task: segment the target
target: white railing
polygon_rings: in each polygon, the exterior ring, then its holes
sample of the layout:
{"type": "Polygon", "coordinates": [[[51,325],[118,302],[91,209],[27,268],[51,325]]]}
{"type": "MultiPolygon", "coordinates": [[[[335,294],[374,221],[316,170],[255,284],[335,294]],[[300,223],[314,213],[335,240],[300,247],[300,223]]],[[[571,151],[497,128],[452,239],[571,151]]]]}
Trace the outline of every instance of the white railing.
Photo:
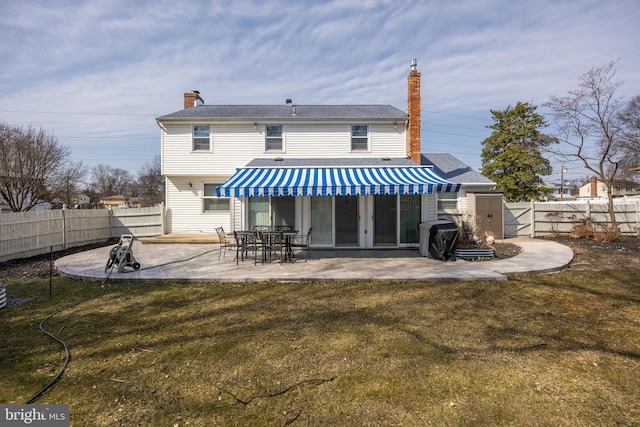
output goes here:
{"type": "Polygon", "coordinates": [[[0,214],[0,262],[33,256],[64,249],[106,241],[124,234],[132,234],[137,237],[155,236],[164,234],[164,206],[146,208],[81,210],[56,210],[0,214]]]}
{"type": "MultiPolygon", "coordinates": [[[[591,218],[596,225],[610,225],[611,221],[608,211],[608,205],[606,200],[579,200],[563,202],[538,202],[504,203],[504,222],[505,238],[518,237],[538,237],[548,234],[556,233],[561,234],[568,234],[577,223],[587,218],[591,218]]],[[[629,199],[617,199],[614,204],[616,220],[621,232],[626,235],[638,235],[640,228],[640,199],[627,198],[629,199]]]]}

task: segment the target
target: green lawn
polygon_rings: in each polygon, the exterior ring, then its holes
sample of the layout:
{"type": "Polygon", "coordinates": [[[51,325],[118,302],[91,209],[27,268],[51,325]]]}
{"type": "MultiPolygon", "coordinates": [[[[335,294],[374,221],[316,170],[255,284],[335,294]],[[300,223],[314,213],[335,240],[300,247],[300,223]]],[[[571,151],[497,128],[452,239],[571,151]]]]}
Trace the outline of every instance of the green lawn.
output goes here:
{"type": "MultiPolygon", "coordinates": [[[[625,272],[565,272],[549,275],[519,276],[504,282],[365,282],[214,284],[108,283],[106,293],[56,315],[44,325],[69,344],[72,362],[62,377],[37,403],[70,403],[72,426],[215,426],[293,426],[552,425],[640,425],[640,271],[625,272]]],[[[23,306],[0,310],[1,327],[0,403],[24,403],[57,373],[64,356],[60,346],[37,330],[38,323],[49,314],[72,303],[100,293],[99,284],[56,277],[51,299],[48,280],[8,283],[8,297],[31,297],[23,306]]]]}

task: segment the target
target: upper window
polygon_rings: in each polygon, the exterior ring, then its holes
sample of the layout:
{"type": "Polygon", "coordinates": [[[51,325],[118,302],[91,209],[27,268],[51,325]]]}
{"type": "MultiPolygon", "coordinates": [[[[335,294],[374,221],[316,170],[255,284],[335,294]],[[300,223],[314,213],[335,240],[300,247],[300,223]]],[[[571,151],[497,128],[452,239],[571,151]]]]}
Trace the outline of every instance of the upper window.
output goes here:
{"type": "Polygon", "coordinates": [[[368,125],[351,125],[351,150],[368,150],[368,125]]]}
{"type": "Polygon", "coordinates": [[[210,151],[210,125],[194,125],[193,128],[193,133],[192,137],[193,143],[193,151],[210,151]]]}
{"type": "Polygon", "coordinates": [[[265,151],[282,151],[283,147],[283,125],[266,125],[265,151]]]}
{"type": "Polygon", "coordinates": [[[203,206],[203,212],[230,211],[230,199],[223,197],[216,197],[216,188],[222,184],[214,183],[204,183],[203,206]]]}

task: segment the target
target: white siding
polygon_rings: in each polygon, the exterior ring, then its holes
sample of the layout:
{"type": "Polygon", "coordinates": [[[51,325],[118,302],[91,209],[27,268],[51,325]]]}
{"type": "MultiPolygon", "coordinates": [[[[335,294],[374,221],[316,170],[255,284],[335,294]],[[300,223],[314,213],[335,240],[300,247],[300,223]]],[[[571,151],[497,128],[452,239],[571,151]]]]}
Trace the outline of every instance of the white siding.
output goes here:
{"type": "Polygon", "coordinates": [[[424,194],[422,200],[422,221],[430,221],[438,219],[437,208],[437,194],[424,194]]]}
{"type": "Polygon", "coordinates": [[[196,124],[210,124],[212,133],[210,150],[206,152],[192,152],[192,125],[197,123],[165,123],[162,132],[162,172],[167,178],[166,201],[167,210],[166,219],[168,233],[193,233],[198,232],[213,233],[216,226],[222,226],[228,231],[242,227],[244,211],[240,200],[232,199],[229,212],[213,213],[203,213],[202,208],[203,182],[225,182],[234,172],[256,158],[338,158],[342,159],[370,157],[374,158],[389,157],[406,158],[406,135],[404,123],[399,122],[396,128],[392,122],[380,123],[369,123],[369,151],[351,151],[351,122],[329,123],[308,122],[304,123],[267,122],[284,125],[283,150],[265,152],[264,123],[210,123],[201,120],[196,124]]]}
{"type": "Polygon", "coordinates": [[[251,124],[213,124],[211,150],[207,152],[192,152],[191,147],[191,124],[166,124],[166,131],[163,135],[163,174],[167,176],[206,175],[214,174],[231,176],[237,167],[242,167],[255,158],[271,158],[275,157],[296,158],[406,157],[406,136],[403,125],[395,129],[392,123],[370,124],[370,151],[350,151],[350,125],[346,123],[327,124],[309,123],[285,123],[284,151],[264,152],[264,124],[258,124],[256,128],[251,124]]]}
{"type": "Polygon", "coordinates": [[[222,182],[223,179],[213,176],[195,176],[191,177],[168,177],[166,194],[167,204],[166,220],[167,224],[167,233],[215,233],[215,227],[222,226],[227,230],[231,230],[231,217],[229,211],[214,213],[204,213],[202,197],[203,191],[203,183],[222,182]]]}

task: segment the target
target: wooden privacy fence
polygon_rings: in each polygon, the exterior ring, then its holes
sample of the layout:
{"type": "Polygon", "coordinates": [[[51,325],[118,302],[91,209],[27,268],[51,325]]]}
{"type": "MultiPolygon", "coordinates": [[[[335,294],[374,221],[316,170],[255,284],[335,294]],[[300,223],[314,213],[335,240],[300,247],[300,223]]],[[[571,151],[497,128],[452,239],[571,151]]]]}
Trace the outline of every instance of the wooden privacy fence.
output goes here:
{"type": "MultiPolygon", "coordinates": [[[[544,235],[556,233],[561,234],[568,234],[577,223],[587,218],[591,218],[595,224],[607,226],[611,224],[607,202],[598,200],[582,200],[567,202],[538,202],[504,203],[504,230],[505,238],[520,237],[539,237],[544,235]]],[[[621,199],[614,203],[616,219],[621,232],[627,235],[638,235],[640,228],[640,199],[621,199]]]]}
{"type": "Polygon", "coordinates": [[[146,208],[83,210],[56,210],[0,214],[0,262],[33,256],[58,250],[106,241],[124,234],[132,234],[137,237],[155,236],[164,234],[164,206],[146,208]]]}

